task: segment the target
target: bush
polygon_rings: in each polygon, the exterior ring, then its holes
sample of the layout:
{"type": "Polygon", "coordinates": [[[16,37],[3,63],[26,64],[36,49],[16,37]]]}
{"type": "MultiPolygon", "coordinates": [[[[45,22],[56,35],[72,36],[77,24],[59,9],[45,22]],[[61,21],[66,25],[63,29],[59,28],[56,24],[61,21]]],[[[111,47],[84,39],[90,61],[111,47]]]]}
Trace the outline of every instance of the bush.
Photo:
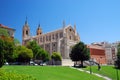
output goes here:
{"type": "Polygon", "coordinates": [[[61,57],[60,53],[54,52],[53,53],[51,57],[53,60],[57,61],[61,61],[62,60],[61,57]]]}
{"type": "Polygon", "coordinates": [[[5,72],[4,70],[0,69],[0,80],[37,80],[31,76],[27,75],[22,75],[11,72],[5,72]]]}

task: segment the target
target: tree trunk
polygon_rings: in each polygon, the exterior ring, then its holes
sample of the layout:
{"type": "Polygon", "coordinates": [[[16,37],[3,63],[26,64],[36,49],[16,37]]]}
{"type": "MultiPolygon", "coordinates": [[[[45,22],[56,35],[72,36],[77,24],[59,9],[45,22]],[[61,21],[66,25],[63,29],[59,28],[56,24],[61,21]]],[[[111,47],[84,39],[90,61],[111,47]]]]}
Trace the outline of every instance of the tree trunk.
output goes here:
{"type": "Polygon", "coordinates": [[[81,61],[81,67],[83,67],[83,61],[81,61]]]}
{"type": "Polygon", "coordinates": [[[74,62],[74,67],[76,67],[77,63],[77,61],[74,62]]]}

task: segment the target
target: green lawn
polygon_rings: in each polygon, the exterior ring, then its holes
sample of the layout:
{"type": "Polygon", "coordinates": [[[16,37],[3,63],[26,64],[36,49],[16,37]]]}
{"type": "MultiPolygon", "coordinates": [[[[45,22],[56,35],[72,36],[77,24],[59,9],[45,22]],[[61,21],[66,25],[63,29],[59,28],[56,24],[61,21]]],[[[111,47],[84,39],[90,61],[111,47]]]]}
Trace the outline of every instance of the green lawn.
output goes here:
{"type": "Polygon", "coordinates": [[[67,67],[57,66],[5,66],[1,68],[6,70],[4,71],[11,72],[16,72],[14,73],[29,75],[37,79],[38,80],[105,80],[103,79],[98,77],[87,73],[78,71],[78,70],[67,67]]]}
{"type": "MultiPolygon", "coordinates": [[[[115,66],[101,66],[101,70],[99,72],[98,70],[98,66],[93,66],[91,67],[93,72],[101,74],[107,76],[113,80],[117,80],[117,72],[115,68],[113,67],[115,66]]],[[[83,68],[86,70],[90,70],[90,67],[86,67],[88,68],[83,68]]],[[[118,70],[119,76],[119,80],[120,78],[120,70],[118,70]]]]}

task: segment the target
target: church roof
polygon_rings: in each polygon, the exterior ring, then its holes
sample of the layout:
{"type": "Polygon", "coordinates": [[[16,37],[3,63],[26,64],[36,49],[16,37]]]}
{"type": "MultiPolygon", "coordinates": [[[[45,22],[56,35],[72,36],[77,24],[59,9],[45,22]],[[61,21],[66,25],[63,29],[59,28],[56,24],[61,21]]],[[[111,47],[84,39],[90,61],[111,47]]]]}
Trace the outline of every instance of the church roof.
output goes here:
{"type": "MultiPolygon", "coordinates": [[[[63,31],[63,28],[59,28],[61,29],[53,30],[53,31],[42,34],[40,35],[44,35],[52,33],[61,31],[62,29],[63,31]]],[[[66,28],[71,27],[71,25],[66,26],[64,29],[68,29],[66,28]]]]}

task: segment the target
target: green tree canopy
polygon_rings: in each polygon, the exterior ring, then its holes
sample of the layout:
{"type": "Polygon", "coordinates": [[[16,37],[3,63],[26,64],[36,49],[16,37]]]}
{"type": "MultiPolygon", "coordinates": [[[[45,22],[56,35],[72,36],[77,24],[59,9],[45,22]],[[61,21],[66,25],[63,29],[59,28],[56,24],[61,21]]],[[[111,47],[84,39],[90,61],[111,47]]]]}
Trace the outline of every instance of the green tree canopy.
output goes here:
{"type": "Polygon", "coordinates": [[[14,47],[14,43],[12,42],[4,41],[5,46],[4,47],[4,57],[7,62],[12,62],[13,61],[13,57],[14,47]]]}
{"type": "Polygon", "coordinates": [[[36,54],[37,56],[38,49],[40,49],[40,45],[39,47],[37,43],[36,42],[36,41],[31,41],[27,43],[27,48],[31,49],[33,52],[33,58],[36,59],[36,54]]]}
{"type": "Polygon", "coordinates": [[[76,61],[81,61],[81,67],[83,67],[83,61],[88,60],[89,60],[90,56],[89,50],[85,44],[83,42],[79,42],[79,44],[78,42],[75,46],[74,45],[70,54],[70,59],[71,57],[72,61],[78,62],[76,61]]]}
{"type": "Polygon", "coordinates": [[[62,59],[60,53],[56,52],[53,52],[51,56],[52,59],[56,61],[61,61],[62,59]]]}
{"type": "Polygon", "coordinates": [[[10,62],[13,60],[13,57],[12,57],[13,56],[13,51],[14,51],[14,44],[13,41],[9,41],[9,40],[7,40],[7,36],[5,40],[4,39],[0,39],[1,40],[1,44],[3,44],[3,45],[0,45],[2,49],[0,49],[3,55],[4,54],[4,59],[5,59],[5,61],[10,62]],[[3,46],[4,45],[4,46],[3,46]]]}
{"type": "Polygon", "coordinates": [[[42,61],[44,62],[49,60],[49,56],[47,52],[48,51],[43,50],[45,49],[39,48],[41,49],[38,49],[36,57],[36,59],[40,60],[44,60],[42,61]]]}
{"type": "Polygon", "coordinates": [[[17,46],[15,51],[15,55],[14,55],[16,58],[18,62],[23,62],[23,63],[27,62],[31,61],[29,60],[33,58],[33,54],[32,50],[27,48],[24,46],[17,46]]]}
{"type": "MultiPolygon", "coordinates": [[[[13,52],[14,52],[14,44],[13,41],[9,41],[9,39],[7,39],[8,37],[6,37],[6,39],[2,39],[2,38],[0,39],[0,59],[1,59],[1,62],[0,63],[3,64],[6,60],[7,62],[13,62],[13,52]],[[4,60],[4,62],[3,61],[4,60]],[[2,62],[2,63],[1,62],[2,62]]],[[[2,65],[1,65],[2,66],[2,65]]]]}
{"type": "Polygon", "coordinates": [[[49,60],[49,56],[47,51],[46,51],[37,44],[36,41],[31,41],[27,43],[27,47],[30,49],[32,49],[33,53],[33,59],[36,60],[34,59],[45,61],[49,60]]]}

